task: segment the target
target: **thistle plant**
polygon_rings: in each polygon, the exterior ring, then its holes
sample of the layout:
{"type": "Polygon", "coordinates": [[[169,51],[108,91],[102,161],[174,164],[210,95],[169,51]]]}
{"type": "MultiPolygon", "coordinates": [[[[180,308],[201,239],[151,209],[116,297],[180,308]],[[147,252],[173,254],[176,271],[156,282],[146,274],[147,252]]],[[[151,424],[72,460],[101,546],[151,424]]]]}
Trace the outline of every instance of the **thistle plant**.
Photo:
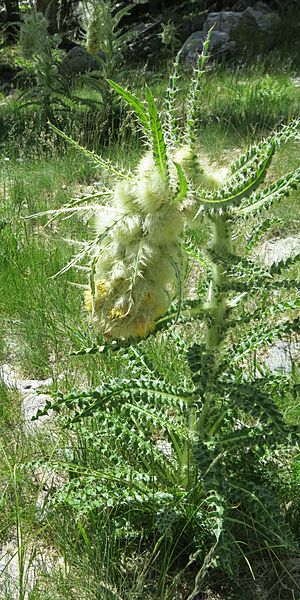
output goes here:
{"type": "Polygon", "coordinates": [[[97,57],[100,52],[104,53],[104,59],[101,63],[104,76],[103,86],[106,84],[105,79],[115,77],[117,72],[119,74],[124,62],[124,55],[128,44],[137,34],[137,29],[134,27],[125,31],[120,25],[122,18],[129,14],[132,8],[132,3],[117,11],[110,0],[99,0],[91,3],[86,11],[83,26],[86,32],[86,45],[88,52],[97,57]]]}
{"type": "MultiPolygon", "coordinates": [[[[239,567],[239,556],[247,557],[247,552],[267,552],[276,547],[297,551],[278,492],[280,475],[274,475],[277,456],[297,443],[297,430],[286,423],[278,408],[280,398],[299,392],[289,376],[269,373],[265,368],[252,368],[250,357],[274,340],[300,332],[297,274],[283,280],[282,272],[297,265],[300,254],[270,267],[263,266],[251,254],[264,233],[275,221],[268,213],[273,205],[288,196],[300,184],[300,167],[274,182],[264,182],[275,152],[281,145],[299,134],[299,121],[294,121],[252,147],[231,164],[229,171],[211,169],[199,157],[196,135],[196,117],[208,54],[208,39],[198,63],[186,103],[187,113],[184,126],[177,119],[176,105],[179,83],[179,56],[176,60],[168,91],[164,122],[160,117],[151,92],[147,91],[146,103],[114,82],[108,82],[138,117],[148,148],[135,170],[129,172],[86,150],[57,130],[60,135],[118,179],[114,189],[100,192],[99,197],[112,196],[112,204],[101,206],[88,198],[83,205],[73,204],[54,212],[54,216],[89,211],[96,213],[96,237],[61,271],[64,272],[90,256],[90,283],[86,295],[86,304],[106,340],[103,344],[79,353],[117,351],[130,357],[130,364],[124,375],[104,382],[98,389],[58,396],[37,417],[52,408],[58,411],[65,407],[73,412],[68,426],[93,415],[106,427],[109,407],[123,415],[118,421],[118,465],[109,464],[112,487],[122,472],[126,481],[134,481],[137,487],[128,495],[119,488],[113,502],[117,514],[126,503],[147,506],[166,524],[163,534],[177,547],[183,537],[178,534],[184,515],[192,529],[189,548],[196,552],[188,564],[199,561],[194,586],[188,598],[192,600],[201,588],[203,578],[218,556],[219,563],[230,572],[239,567]],[[170,383],[147,357],[147,338],[153,339],[171,327],[169,341],[191,375],[183,379],[182,388],[170,383]],[[196,300],[183,299],[185,268],[191,256],[207,271],[207,286],[199,285],[202,295],[196,300]],[[163,462],[159,449],[153,447],[153,438],[158,432],[171,446],[171,459],[163,462]],[[236,248],[236,231],[254,223],[254,229],[247,233],[242,255],[236,248]],[[191,324],[194,340],[191,344],[176,330],[176,323],[191,324]],[[204,227],[211,231],[207,248],[198,248],[197,233],[204,227]],[[128,430],[133,435],[135,452],[128,456],[128,430]],[[175,512],[170,517],[170,503],[175,512]]],[[[99,503],[107,503],[104,490],[99,503]]]]}
{"type": "Polygon", "coordinates": [[[97,0],[87,5],[83,22],[83,26],[86,32],[86,44],[87,50],[99,63],[102,73],[102,77],[100,81],[97,72],[97,79],[91,74],[86,74],[82,76],[82,81],[93,87],[100,92],[102,97],[103,119],[111,127],[118,118],[119,108],[108,84],[106,79],[114,79],[118,73],[119,75],[124,63],[124,56],[128,43],[136,36],[137,32],[136,28],[124,31],[120,25],[122,18],[131,12],[132,5],[130,4],[119,10],[115,10],[115,8],[110,0],[97,0]]]}
{"type": "Polygon", "coordinates": [[[37,12],[32,10],[24,15],[20,32],[20,42],[24,58],[33,58],[42,53],[47,51],[49,43],[48,28],[48,22],[43,13],[37,12]]]}
{"type": "Polygon", "coordinates": [[[64,78],[60,75],[58,67],[59,63],[54,59],[53,50],[55,43],[48,33],[48,22],[46,17],[41,13],[32,8],[29,12],[25,14],[21,25],[20,34],[20,41],[21,47],[24,57],[32,59],[33,63],[36,80],[36,85],[32,88],[21,95],[20,99],[27,100],[20,106],[37,105],[41,107],[44,122],[50,121],[55,123],[54,107],[56,103],[65,107],[67,99],[68,92],[64,78]]]}
{"type": "Polygon", "coordinates": [[[162,24],[162,32],[160,33],[160,37],[163,45],[168,51],[171,57],[174,57],[175,50],[180,46],[180,40],[176,34],[176,28],[172,20],[162,24]]]}

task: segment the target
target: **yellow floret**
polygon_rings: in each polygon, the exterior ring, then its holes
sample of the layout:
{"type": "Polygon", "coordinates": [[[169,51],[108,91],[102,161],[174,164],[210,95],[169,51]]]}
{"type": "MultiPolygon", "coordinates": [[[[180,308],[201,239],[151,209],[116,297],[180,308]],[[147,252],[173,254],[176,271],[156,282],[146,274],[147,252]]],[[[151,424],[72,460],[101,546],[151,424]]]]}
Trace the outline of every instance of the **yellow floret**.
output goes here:
{"type": "Polygon", "coordinates": [[[145,337],[149,333],[154,330],[155,326],[154,320],[153,322],[148,322],[148,323],[142,320],[140,321],[136,321],[133,326],[134,331],[134,335],[138,337],[145,337]]]}
{"type": "Polygon", "coordinates": [[[108,290],[108,286],[106,282],[103,280],[101,280],[96,283],[96,290],[98,297],[102,297],[106,295],[108,290]]]}
{"type": "Polygon", "coordinates": [[[121,318],[125,316],[126,314],[123,309],[118,308],[114,308],[109,311],[110,316],[112,319],[121,318]]]}
{"type": "Polygon", "coordinates": [[[86,311],[91,312],[92,312],[93,308],[93,304],[92,295],[90,290],[85,290],[84,295],[84,306],[86,311]]]}

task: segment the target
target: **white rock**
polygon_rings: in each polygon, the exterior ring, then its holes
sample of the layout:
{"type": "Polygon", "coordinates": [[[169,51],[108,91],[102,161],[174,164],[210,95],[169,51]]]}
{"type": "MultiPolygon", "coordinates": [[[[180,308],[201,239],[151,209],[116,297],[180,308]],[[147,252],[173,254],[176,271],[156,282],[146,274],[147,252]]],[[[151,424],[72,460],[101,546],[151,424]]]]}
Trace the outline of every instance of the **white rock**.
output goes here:
{"type": "MultiPolygon", "coordinates": [[[[54,550],[43,545],[23,542],[24,563],[23,574],[23,586],[25,590],[24,600],[28,599],[39,577],[42,579],[47,573],[53,572],[54,568],[63,569],[63,559],[57,556],[54,550]]],[[[19,596],[19,581],[22,574],[19,570],[18,546],[16,538],[9,541],[0,548],[0,598],[6,598],[9,593],[9,598],[18,600],[19,596]]],[[[46,583],[43,587],[46,589],[46,583]]]]}
{"type": "Polygon", "coordinates": [[[22,410],[24,422],[24,426],[25,432],[29,433],[46,424],[51,418],[51,414],[40,417],[35,421],[31,421],[32,417],[36,414],[38,410],[43,409],[48,401],[51,401],[51,396],[47,394],[37,394],[34,393],[30,394],[25,394],[22,404],[22,410]]]}
{"type": "MultiPolygon", "coordinates": [[[[50,420],[53,415],[53,412],[46,416],[41,417],[36,421],[31,421],[32,417],[37,413],[37,411],[44,408],[47,401],[51,401],[51,396],[44,393],[39,393],[39,390],[52,384],[52,378],[42,380],[32,379],[22,379],[19,373],[9,364],[0,365],[0,378],[7,387],[11,389],[15,389],[22,395],[22,414],[24,422],[24,429],[26,433],[32,432],[44,426],[50,420]]],[[[57,379],[62,379],[64,375],[60,374],[57,379]]]]}
{"type": "Polygon", "coordinates": [[[2,364],[4,365],[0,365],[0,378],[7,387],[11,389],[15,389],[19,390],[21,389],[21,385],[20,380],[14,369],[8,364],[2,364]]]}
{"type": "Polygon", "coordinates": [[[259,256],[266,266],[270,266],[275,263],[279,262],[297,254],[300,252],[300,236],[289,236],[289,237],[282,239],[269,240],[262,244],[259,249],[257,256],[259,256]]]}
{"type": "Polygon", "coordinates": [[[293,365],[297,362],[300,354],[300,343],[296,342],[278,341],[270,347],[267,354],[264,358],[264,363],[268,368],[271,372],[280,371],[287,373],[291,373],[293,365]]]}
{"type": "Polygon", "coordinates": [[[161,439],[162,440],[157,440],[155,446],[156,444],[157,449],[163,453],[169,460],[170,458],[171,460],[173,451],[172,450],[172,444],[169,442],[165,440],[161,439]]]}

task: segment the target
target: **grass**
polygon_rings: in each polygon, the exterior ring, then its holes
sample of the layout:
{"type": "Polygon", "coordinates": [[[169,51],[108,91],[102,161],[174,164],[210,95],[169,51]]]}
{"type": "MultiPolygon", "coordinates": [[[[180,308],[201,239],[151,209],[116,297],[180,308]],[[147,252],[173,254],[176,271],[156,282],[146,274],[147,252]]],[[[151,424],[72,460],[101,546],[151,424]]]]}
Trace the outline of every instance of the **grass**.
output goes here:
{"type": "MultiPolygon", "coordinates": [[[[57,278],[52,277],[74,256],[75,244],[62,242],[60,237],[82,241],[92,236],[92,224],[80,218],[55,222],[46,228],[46,217],[27,219],[29,215],[61,206],[103,177],[85,157],[63,146],[39,124],[32,109],[17,112],[9,106],[1,105],[4,134],[12,122],[14,133],[2,159],[0,218],[0,308],[0,361],[17,365],[26,377],[54,377],[49,392],[56,392],[58,384],[65,393],[77,387],[96,387],[105,376],[132,375],[126,358],[112,354],[82,357],[70,355],[72,351],[92,346],[96,334],[83,309],[82,286],[86,284],[84,273],[69,271],[57,278]],[[22,124],[27,121],[25,139],[21,139],[22,124]]],[[[0,392],[0,426],[3,462],[0,473],[1,543],[16,537],[21,576],[18,584],[20,600],[25,598],[24,576],[35,545],[38,554],[41,544],[54,550],[61,558],[59,566],[46,575],[41,569],[29,600],[86,600],[184,600],[195,573],[194,564],[174,584],[173,578],[181,571],[180,558],[173,557],[173,570],[159,563],[160,543],[152,550],[143,543],[143,531],[128,531],[125,545],[121,541],[118,525],[107,510],[80,511],[66,503],[50,505],[41,517],[35,505],[43,487],[43,478],[36,474],[48,464],[56,470],[57,479],[72,476],[72,469],[85,468],[89,474],[101,473],[103,459],[101,447],[102,425],[94,419],[81,424],[69,432],[63,429],[64,420],[58,421],[55,432],[42,431],[33,437],[26,435],[22,428],[21,399],[16,390],[9,390],[1,383],[0,392]]],[[[242,148],[296,114],[299,107],[300,89],[291,82],[296,73],[285,67],[281,73],[276,66],[268,75],[261,66],[252,66],[236,71],[223,68],[209,74],[199,115],[199,141],[202,152],[224,165],[242,148]]],[[[172,383],[186,377],[185,367],[165,336],[158,341],[148,340],[148,354],[157,371],[172,383]]],[[[127,165],[135,164],[141,141],[136,137],[134,121],[128,115],[117,142],[107,145],[101,152],[127,165]]],[[[298,233],[300,218],[299,196],[295,193],[273,210],[282,223],[266,232],[266,237],[298,233]]],[[[249,600],[259,598],[258,585],[242,577],[237,592],[230,588],[227,576],[220,572],[220,586],[214,581],[203,597],[208,600],[243,598],[249,600]]],[[[97,138],[102,126],[85,117],[69,122],[69,132],[97,148],[97,138]]],[[[291,143],[281,150],[273,166],[273,177],[298,166],[297,145],[291,143]]],[[[298,423],[299,409],[290,397],[287,407],[290,419],[298,423]]],[[[159,97],[166,82],[155,78],[154,94],[159,97]]],[[[292,482],[286,481],[287,488],[299,482],[299,468],[296,461],[292,482]]],[[[47,493],[49,502],[59,484],[54,482],[47,493]]],[[[292,519],[296,522],[300,513],[294,508],[292,519]]],[[[4,600],[14,600],[8,592],[4,600]]],[[[88,489],[84,502],[89,505],[88,489]]]]}

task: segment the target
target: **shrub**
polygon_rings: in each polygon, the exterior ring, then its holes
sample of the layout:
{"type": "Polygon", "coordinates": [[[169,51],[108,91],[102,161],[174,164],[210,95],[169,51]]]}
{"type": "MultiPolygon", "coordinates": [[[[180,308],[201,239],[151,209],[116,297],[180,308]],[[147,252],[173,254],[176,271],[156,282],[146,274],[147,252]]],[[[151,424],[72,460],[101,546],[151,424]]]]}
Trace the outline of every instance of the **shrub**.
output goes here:
{"type": "MultiPolygon", "coordinates": [[[[79,207],[72,204],[56,212],[60,214],[89,210],[97,214],[96,238],[61,271],[65,271],[90,255],[90,282],[86,302],[104,337],[102,343],[80,353],[120,352],[119,376],[111,378],[107,376],[99,388],[58,395],[37,417],[51,409],[72,411],[66,426],[75,427],[89,417],[94,431],[85,438],[100,450],[94,471],[88,460],[80,467],[75,458],[70,480],[57,499],[83,513],[98,511],[112,515],[120,537],[153,544],[153,561],[159,557],[170,571],[177,556],[182,568],[197,564],[195,583],[189,593],[189,600],[196,598],[209,568],[218,566],[237,578],[243,557],[252,571],[251,557],[281,555],[297,549],[280,496],[280,473],[276,462],[297,444],[297,430],[285,421],[278,407],[279,399],[297,393],[297,385],[286,375],[273,374],[251,362],[250,357],[276,339],[299,333],[297,277],[283,278],[282,274],[299,260],[300,254],[270,267],[263,266],[252,254],[253,249],[273,221],[268,212],[275,202],[282,200],[300,184],[300,168],[286,174],[277,181],[263,183],[278,146],[297,135],[300,123],[296,120],[249,149],[231,165],[229,171],[211,169],[198,157],[195,118],[208,51],[207,40],[187,100],[186,126],[182,131],[177,124],[178,57],[168,90],[165,123],[161,122],[152,94],[148,91],[146,104],[114,82],[109,83],[138,115],[150,151],[141,159],[136,170],[128,172],[83,149],[86,155],[117,178],[111,207],[89,204],[79,207]],[[205,284],[198,282],[199,298],[192,300],[183,298],[187,262],[190,257],[201,263],[205,284]],[[154,341],[165,340],[164,352],[170,353],[170,369],[159,369],[150,353],[154,341]],[[249,225],[241,254],[236,249],[236,234],[249,225]],[[210,234],[206,249],[198,246],[201,229],[208,227],[210,234]],[[177,385],[177,371],[171,372],[177,359],[183,382],[177,385]]],[[[64,138],[80,150],[78,144],[56,130],[64,138]]],[[[111,192],[104,190],[98,195],[104,197],[111,192]]]]}

